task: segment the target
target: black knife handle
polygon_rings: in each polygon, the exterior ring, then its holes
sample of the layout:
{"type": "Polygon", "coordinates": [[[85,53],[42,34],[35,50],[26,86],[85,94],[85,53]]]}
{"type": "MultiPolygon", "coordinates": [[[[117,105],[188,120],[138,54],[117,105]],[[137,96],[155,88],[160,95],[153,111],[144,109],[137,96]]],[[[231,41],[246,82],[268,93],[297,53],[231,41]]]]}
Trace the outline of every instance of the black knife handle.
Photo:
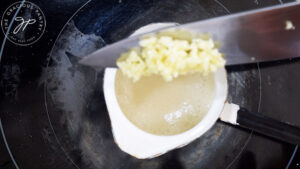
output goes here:
{"type": "Polygon", "coordinates": [[[251,129],[256,132],[285,142],[297,145],[300,145],[300,128],[290,124],[282,122],[279,121],[265,116],[259,113],[255,113],[251,112],[244,108],[240,108],[237,113],[237,123],[241,126],[246,128],[251,129]]]}

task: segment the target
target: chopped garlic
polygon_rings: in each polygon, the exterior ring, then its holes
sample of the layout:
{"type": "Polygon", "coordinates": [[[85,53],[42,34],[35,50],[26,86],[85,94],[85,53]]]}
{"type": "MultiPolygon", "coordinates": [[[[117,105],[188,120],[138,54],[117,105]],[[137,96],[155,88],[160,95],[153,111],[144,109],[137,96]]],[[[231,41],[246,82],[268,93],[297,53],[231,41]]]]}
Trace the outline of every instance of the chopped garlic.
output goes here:
{"type": "Polygon", "coordinates": [[[288,20],[284,23],[286,24],[285,29],[288,30],[295,30],[295,26],[293,24],[290,20],[288,20]]]}
{"type": "Polygon", "coordinates": [[[196,34],[182,30],[162,31],[155,35],[151,35],[143,38],[139,41],[140,48],[134,48],[122,54],[117,61],[118,66],[124,74],[131,78],[136,82],[143,76],[147,76],[155,74],[161,75],[167,82],[181,75],[198,72],[205,74],[216,71],[218,67],[221,67],[225,65],[225,61],[222,54],[218,51],[218,46],[208,35],[202,34],[196,34]]]}

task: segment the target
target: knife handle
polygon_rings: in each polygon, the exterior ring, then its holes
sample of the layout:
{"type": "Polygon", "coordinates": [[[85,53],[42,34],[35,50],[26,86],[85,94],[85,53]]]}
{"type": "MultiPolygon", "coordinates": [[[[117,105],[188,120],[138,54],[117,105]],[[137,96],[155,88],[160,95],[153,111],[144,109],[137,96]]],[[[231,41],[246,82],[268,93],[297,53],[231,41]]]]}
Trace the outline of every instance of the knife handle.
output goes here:
{"type": "Polygon", "coordinates": [[[250,129],[256,132],[276,139],[289,143],[297,145],[300,145],[300,128],[290,124],[276,120],[258,113],[251,112],[244,108],[240,108],[237,112],[237,117],[236,121],[237,125],[238,125],[245,128],[250,129]]]}

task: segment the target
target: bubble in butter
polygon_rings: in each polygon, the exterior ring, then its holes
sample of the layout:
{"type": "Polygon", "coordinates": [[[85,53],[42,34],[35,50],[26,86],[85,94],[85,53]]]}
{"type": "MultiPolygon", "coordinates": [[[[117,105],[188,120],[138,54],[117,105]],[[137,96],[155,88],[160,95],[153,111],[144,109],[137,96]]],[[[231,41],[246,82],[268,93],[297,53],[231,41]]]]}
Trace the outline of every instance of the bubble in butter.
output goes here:
{"type": "Polygon", "coordinates": [[[160,75],[154,75],[147,77],[142,77],[139,81],[134,82],[119,70],[118,69],[115,79],[115,88],[117,100],[120,107],[127,118],[135,125],[139,128],[147,132],[158,135],[173,135],[181,133],[192,128],[199,123],[208,111],[211,105],[214,95],[214,77],[213,73],[209,73],[205,76],[200,73],[196,73],[178,77],[171,82],[166,82],[160,75]]]}
{"type": "Polygon", "coordinates": [[[142,76],[161,75],[165,81],[170,81],[179,76],[197,72],[205,75],[211,72],[215,72],[218,67],[222,67],[226,64],[223,55],[218,51],[218,46],[211,38],[211,37],[205,34],[198,34],[184,30],[166,30],[153,35],[149,35],[141,39],[139,43],[140,47],[134,48],[122,54],[117,61],[117,65],[121,70],[121,71],[135,82],[139,80],[142,76]]]}

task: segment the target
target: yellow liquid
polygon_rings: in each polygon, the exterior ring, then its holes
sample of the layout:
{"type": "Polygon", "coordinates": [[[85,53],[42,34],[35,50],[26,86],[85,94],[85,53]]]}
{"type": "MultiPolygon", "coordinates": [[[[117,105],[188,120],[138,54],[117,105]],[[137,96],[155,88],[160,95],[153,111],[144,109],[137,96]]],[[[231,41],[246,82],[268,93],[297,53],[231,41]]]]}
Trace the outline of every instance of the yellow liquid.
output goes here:
{"type": "Polygon", "coordinates": [[[190,129],[200,122],[201,120],[208,111],[212,102],[214,95],[214,77],[212,73],[206,76],[199,73],[181,76],[169,82],[164,81],[162,77],[155,75],[147,77],[142,77],[139,81],[135,83],[120,71],[118,69],[116,76],[115,82],[116,96],[119,104],[126,117],[134,124],[141,129],[147,132],[158,135],[173,135],[181,133],[190,129]]]}

